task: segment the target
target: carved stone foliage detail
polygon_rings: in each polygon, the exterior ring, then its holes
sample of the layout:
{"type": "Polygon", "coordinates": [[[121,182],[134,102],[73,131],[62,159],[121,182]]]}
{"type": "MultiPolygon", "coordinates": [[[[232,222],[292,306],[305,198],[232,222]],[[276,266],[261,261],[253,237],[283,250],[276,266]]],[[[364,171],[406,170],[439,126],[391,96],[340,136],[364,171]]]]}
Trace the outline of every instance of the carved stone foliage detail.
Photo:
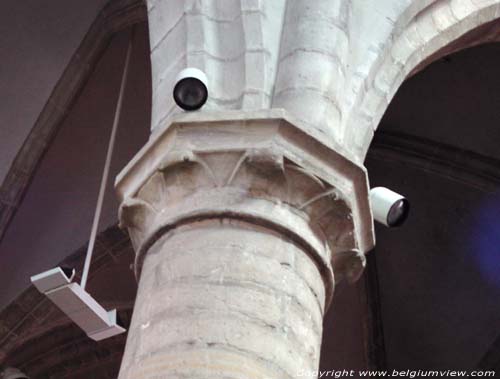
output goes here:
{"type": "Polygon", "coordinates": [[[247,211],[252,211],[252,199],[267,201],[272,207],[283,208],[303,219],[324,244],[327,257],[339,255],[342,259],[350,255],[345,253],[355,245],[353,234],[354,228],[350,208],[337,189],[326,183],[303,168],[287,160],[281,153],[269,148],[219,152],[199,152],[187,151],[182,154],[177,154],[178,161],[169,160],[169,164],[156,171],[139,190],[136,196],[125,200],[120,209],[121,227],[127,227],[137,252],[147,239],[156,233],[166,215],[174,218],[179,211],[186,212],[186,207],[181,205],[191,205],[194,212],[204,213],[203,217],[218,217],[218,205],[230,210],[234,208],[235,218],[239,212],[243,217],[247,211]],[[227,196],[223,200],[225,204],[217,204],[216,191],[227,196]],[[214,208],[205,210],[205,204],[210,204],[214,208]]]}
{"type": "Polygon", "coordinates": [[[135,271],[139,277],[144,256],[155,241],[164,234],[182,225],[204,219],[237,219],[272,229],[297,244],[311,257],[333,285],[332,266],[335,272],[335,282],[344,278],[355,280],[362,272],[365,262],[364,255],[374,244],[372,219],[368,199],[368,185],[364,168],[351,161],[334,148],[305,133],[296,124],[301,123],[280,109],[246,114],[226,112],[207,115],[189,114],[183,115],[156,133],[117,178],[116,188],[121,201],[120,214],[121,227],[128,229],[136,254],[135,271]]]}

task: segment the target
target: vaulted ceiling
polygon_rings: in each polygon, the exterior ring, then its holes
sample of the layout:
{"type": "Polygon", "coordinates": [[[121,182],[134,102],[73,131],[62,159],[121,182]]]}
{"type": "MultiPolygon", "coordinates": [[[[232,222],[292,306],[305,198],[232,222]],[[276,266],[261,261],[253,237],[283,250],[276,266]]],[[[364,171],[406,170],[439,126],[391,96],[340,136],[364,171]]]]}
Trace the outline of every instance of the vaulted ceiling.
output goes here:
{"type": "Polygon", "coordinates": [[[0,45],[2,60],[0,67],[0,126],[0,140],[2,144],[0,151],[0,182],[3,181],[18,151],[31,130],[50,95],[95,18],[107,0],[87,0],[83,2],[76,1],[56,0],[45,2],[34,0],[6,0],[1,3],[0,22],[0,45]]]}
{"type": "MultiPolygon", "coordinates": [[[[377,247],[369,256],[369,266],[362,280],[355,286],[343,285],[337,289],[333,307],[326,317],[321,365],[324,369],[387,368],[472,368],[500,364],[500,354],[496,354],[500,333],[500,239],[500,197],[499,193],[500,175],[500,92],[500,44],[487,44],[457,53],[439,60],[407,80],[396,95],[380,124],[366,162],[372,186],[384,185],[408,196],[413,210],[407,223],[400,229],[390,230],[377,227],[377,247]]],[[[0,222],[5,228],[0,249],[0,365],[13,364],[35,377],[115,377],[125,340],[122,336],[101,345],[91,343],[29,285],[29,276],[63,261],[80,268],[90,228],[126,45],[132,25],[136,25],[131,71],[111,174],[112,178],[148,139],[151,101],[149,47],[143,7],[139,1],[119,0],[121,8],[109,7],[92,23],[105,1],[73,2],[55,1],[42,8],[34,1],[6,3],[14,17],[3,16],[1,43],[9,54],[0,72],[2,97],[8,100],[0,105],[0,177],[7,177],[1,192],[0,222]],[[9,173],[9,169],[24,140],[26,152],[9,173]],[[11,33],[29,17],[33,22],[27,30],[11,33]],[[86,42],[77,47],[90,27],[86,42]],[[69,62],[75,71],[63,72],[69,62]],[[54,87],[57,95],[46,102],[54,87]],[[93,363],[82,367],[82,361],[93,363]]],[[[133,255],[127,238],[116,226],[117,205],[110,185],[107,192],[96,256],[91,271],[90,292],[105,304],[118,306],[125,320],[129,318],[135,292],[134,278],[129,268],[133,255]]]]}
{"type": "Polygon", "coordinates": [[[366,163],[373,186],[383,185],[405,194],[411,202],[412,212],[405,226],[397,230],[377,229],[378,244],[374,252],[379,284],[379,299],[386,353],[387,365],[396,369],[419,368],[474,368],[500,334],[500,222],[500,150],[497,145],[500,140],[500,72],[500,43],[493,43],[461,51],[438,61],[405,82],[394,98],[379,127],[366,163]]]}

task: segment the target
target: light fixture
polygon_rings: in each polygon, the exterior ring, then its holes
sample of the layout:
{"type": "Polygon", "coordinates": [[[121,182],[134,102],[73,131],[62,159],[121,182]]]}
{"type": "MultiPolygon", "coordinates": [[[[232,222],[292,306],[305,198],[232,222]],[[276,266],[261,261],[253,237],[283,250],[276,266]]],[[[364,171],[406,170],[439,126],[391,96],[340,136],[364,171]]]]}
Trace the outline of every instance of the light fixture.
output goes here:
{"type": "Polygon", "coordinates": [[[45,295],[94,340],[98,341],[125,332],[124,328],[118,324],[116,309],[107,311],[99,304],[77,283],[72,282],[75,270],[65,270],[60,267],[55,268],[31,277],[31,281],[37,289],[45,295]]]}
{"type": "Polygon", "coordinates": [[[204,72],[196,68],[186,68],[179,73],[176,79],[176,83],[173,92],[174,99],[177,105],[183,109],[189,111],[197,110],[205,104],[208,96],[208,92],[207,77],[204,72]]]}
{"type": "Polygon", "coordinates": [[[402,225],[406,220],[409,214],[410,206],[409,201],[401,195],[385,187],[376,187],[370,190],[370,197],[374,219],[385,226],[392,227],[396,227],[402,225]]]}

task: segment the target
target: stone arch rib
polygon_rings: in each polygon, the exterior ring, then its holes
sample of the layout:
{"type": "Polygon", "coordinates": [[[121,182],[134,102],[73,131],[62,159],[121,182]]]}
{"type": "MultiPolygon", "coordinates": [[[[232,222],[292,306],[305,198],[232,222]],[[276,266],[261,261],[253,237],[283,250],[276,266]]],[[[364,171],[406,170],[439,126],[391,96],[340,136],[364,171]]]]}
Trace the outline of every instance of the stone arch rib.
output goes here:
{"type": "Polygon", "coordinates": [[[1,241],[21,202],[32,180],[45,153],[49,148],[65,118],[71,110],[114,34],[135,24],[145,22],[147,18],[145,6],[141,0],[110,0],[99,13],[59,79],[26,139],[17,154],[0,188],[0,241],[1,241]]]}
{"type": "Polygon", "coordinates": [[[405,79],[440,57],[444,55],[486,42],[491,42],[499,35],[500,25],[500,0],[437,0],[416,14],[407,23],[395,22],[397,27],[392,36],[391,40],[381,54],[379,59],[372,66],[363,83],[353,107],[346,120],[346,140],[351,141],[357,150],[356,156],[365,157],[371,140],[381,118],[397,90],[405,79]],[[477,33],[480,29],[485,33],[477,33]],[[355,124],[355,128],[349,127],[355,124]]]}

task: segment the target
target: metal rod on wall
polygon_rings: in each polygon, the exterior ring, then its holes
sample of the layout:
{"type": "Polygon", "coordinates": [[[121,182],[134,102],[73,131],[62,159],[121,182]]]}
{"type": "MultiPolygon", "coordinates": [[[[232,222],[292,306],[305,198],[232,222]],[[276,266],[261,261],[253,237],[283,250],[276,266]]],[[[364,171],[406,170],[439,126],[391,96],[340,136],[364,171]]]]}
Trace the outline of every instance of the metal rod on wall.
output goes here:
{"type": "Polygon", "coordinates": [[[80,285],[84,290],[88,279],[88,275],[99,224],[106,187],[108,179],[111,160],[113,153],[116,137],[117,128],[119,123],[122,108],[123,100],[128,74],[129,65],[134,35],[134,31],[132,31],[130,37],[127,49],[124,67],[122,74],[120,89],[114,116],[113,124],[109,141],[105,163],[101,181],[99,193],[95,212],[90,236],[80,285]]]}

